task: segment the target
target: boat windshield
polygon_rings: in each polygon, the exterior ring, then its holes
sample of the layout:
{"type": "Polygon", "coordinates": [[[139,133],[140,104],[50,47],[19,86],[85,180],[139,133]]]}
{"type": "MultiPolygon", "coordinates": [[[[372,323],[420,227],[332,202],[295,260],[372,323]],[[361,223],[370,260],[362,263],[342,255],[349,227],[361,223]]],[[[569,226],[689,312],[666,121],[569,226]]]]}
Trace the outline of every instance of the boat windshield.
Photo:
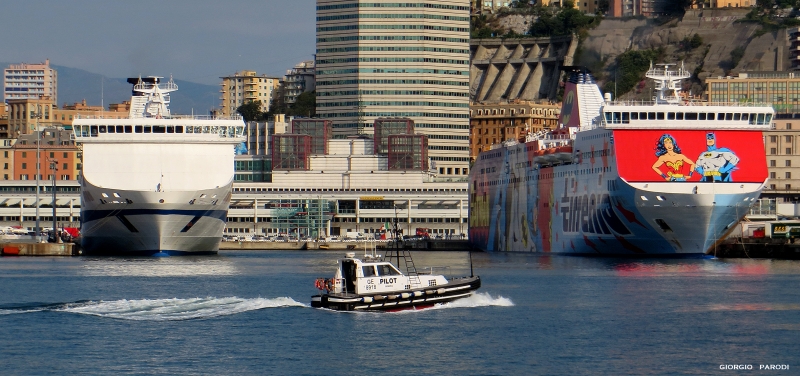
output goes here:
{"type": "Polygon", "coordinates": [[[377,266],[378,268],[378,276],[396,275],[400,275],[401,273],[395,269],[392,265],[388,264],[382,264],[377,266]]]}

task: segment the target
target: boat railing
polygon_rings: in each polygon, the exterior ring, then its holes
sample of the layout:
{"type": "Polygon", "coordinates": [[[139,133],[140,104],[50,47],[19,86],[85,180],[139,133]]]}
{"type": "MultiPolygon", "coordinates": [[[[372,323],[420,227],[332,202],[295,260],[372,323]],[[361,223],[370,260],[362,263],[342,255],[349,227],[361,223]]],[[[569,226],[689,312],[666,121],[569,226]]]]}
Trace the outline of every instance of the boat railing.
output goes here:
{"type": "Polygon", "coordinates": [[[620,100],[615,101],[609,101],[604,103],[608,106],[665,106],[669,105],[692,106],[700,106],[705,107],[710,106],[733,107],[765,107],[773,105],[768,102],[711,102],[692,100],[682,100],[678,103],[671,103],[652,101],[620,100]]]}

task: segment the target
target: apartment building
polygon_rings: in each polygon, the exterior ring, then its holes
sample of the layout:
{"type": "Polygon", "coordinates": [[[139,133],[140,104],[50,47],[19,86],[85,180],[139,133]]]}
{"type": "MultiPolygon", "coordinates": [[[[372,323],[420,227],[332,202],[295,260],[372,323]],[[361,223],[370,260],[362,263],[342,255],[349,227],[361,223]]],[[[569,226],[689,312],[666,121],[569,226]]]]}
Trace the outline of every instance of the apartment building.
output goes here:
{"type": "Polygon", "coordinates": [[[740,7],[749,7],[756,6],[757,0],[699,0],[692,3],[692,8],[697,9],[711,8],[740,7]]]}
{"type": "Polygon", "coordinates": [[[57,103],[57,71],[50,67],[49,59],[43,63],[35,64],[20,63],[22,64],[12,64],[4,70],[3,78],[4,82],[4,102],[15,99],[35,99],[47,97],[51,98],[54,103],[57,103]]]}
{"type": "Polygon", "coordinates": [[[286,76],[284,76],[284,103],[290,106],[294,104],[298,96],[303,93],[313,91],[315,90],[315,62],[311,60],[299,63],[290,70],[288,70],[286,76]]]}
{"type": "Polygon", "coordinates": [[[281,83],[281,79],[276,77],[271,77],[264,75],[258,75],[256,71],[243,70],[230,76],[220,77],[222,79],[220,92],[221,108],[221,116],[230,116],[236,113],[236,109],[240,106],[251,101],[260,103],[262,112],[269,111],[273,95],[281,83]]]}
{"type": "Polygon", "coordinates": [[[442,177],[463,176],[469,166],[469,0],[434,0],[422,2],[399,3],[393,0],[377,0],[365,3],[352,0],[317,0],[317,53],[316,57],[317,117],[333,121],[333,137],[361,134],[373,135],[372,124],[376,118],[407,117],[414,121],[417,132],[428,136],[430,160],[442,177]]]}
{"type": "Polygon", "coordinates": [[[706,79],[707,91],[707,100],[714,103],[737,102],[771,103],[777,113],[782,114],[800,113],[800,73],[790,72],[741,72],[738,76],[716,77],[706,79]]]}
{"type": "Polygon", "coordinates": [[[800,142],[800,114],[778,114],[773,121],[772,129],[764,132],[765,148],[769,173],[769,180],[762,194],[762,198],[776,199],[780,202],[800,202],[800,153],[798,153],[798,142],[800,142]]]}
{"type": "Polygon", "coordinates": [[[37,142],[38,146],[39,180],[52,180],[54,175],[57,180],[76,180],[81,169],[81,159],[80,150],[73,141],[71,137],[72,131],[59,128],[47,128],[40,131],[40,135],[32,134],[22,135],[12,147],[13,153],[13,170],[9,175],[14,178],[3,180],[35,180],[37,171],[37,142]]]}
{"type": "Polygon", "coordinates": [[[472,103],[470,107],[470,158],[475,159],[480,152],[489,150],[492,145],[508,140],[516,140],[528,134],[532,134],[545,129],[551,130],[556,129],[561,105],[545,101],[534,101],[516,100],[511,102],[491,103],[472,103]]]}
{"type": "Polygon", "coordinates": [[[49,127],[58,127],[71,126],[73,120],[77,118],[127,118],[130,104],[112,104],[108,106],[114,110],[106,110],[99,106],[88,106],[85,100],[71,105],[65,105],[59,109],[54,101],[48,97],[33,99],[17,99],[9,100],[8,105],[9,109],[7,121],[7,125],[0,121],[0,139],[11,138],[16,138],[26,134],[31,134],[38,130],[49,127]]]}

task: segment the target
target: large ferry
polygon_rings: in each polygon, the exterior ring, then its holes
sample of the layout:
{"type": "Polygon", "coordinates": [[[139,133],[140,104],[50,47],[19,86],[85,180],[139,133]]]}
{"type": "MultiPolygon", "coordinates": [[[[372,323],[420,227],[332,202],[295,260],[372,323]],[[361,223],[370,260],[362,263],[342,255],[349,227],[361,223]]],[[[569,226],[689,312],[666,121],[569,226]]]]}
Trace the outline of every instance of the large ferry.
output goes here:
{"type": "Polygon", "coordinates": [[[244,141],[244,121],[239,117],[224,119],[207,116],[172,116],[169,110],[169,93],[178,89],[172,79],[162,84],[160,76],[128,79],[134,86],[128,118],[121,119],[76,119],[73,123],[75,141],[82,146],[81,205],[81,245],[85,254],[158,255],[189,254],[212,254],[217,252],[227,217],[233,180],[235,147],[244,141]]]}
{"type": "Polygon", "coordinates": [[[650,68],[646,76],[655,81],[657,94],[652,102],[611,101],[608,94],[604,97],[588,71],[570,66],[558,129],[526,135],[523,139],[506,141],[479,155],[470,174],[469,238],[474,245],[486,251],[520,251],[596,255],[639,255],[678,256],[708,253],[742,219],[762,191],[768,176],[762,131],[769,129],[774,112],[770,105],[747,103],[705,103],[685,101],[680,94],[680,81],[691,76],[684,68],[661,64],[650,68]]]}

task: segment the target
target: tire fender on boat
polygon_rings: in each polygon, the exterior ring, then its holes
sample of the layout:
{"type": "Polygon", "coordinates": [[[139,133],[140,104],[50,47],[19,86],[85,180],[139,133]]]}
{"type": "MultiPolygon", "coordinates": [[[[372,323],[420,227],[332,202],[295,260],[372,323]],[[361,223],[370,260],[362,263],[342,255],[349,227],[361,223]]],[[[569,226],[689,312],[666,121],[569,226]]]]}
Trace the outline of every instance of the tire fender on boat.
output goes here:
{"type": "Polygon", "coordinates": [[[402,299],[406,299],[410,297],[413,294],[409,293],[401,293],[401,295],[400,295],[402,299]]]}
{"type": "Polygon", "coordinates": [[[371,297],[362,297],[361,301],[365,303],[371,303],[373,300],[373,298],[371,297]]]}

